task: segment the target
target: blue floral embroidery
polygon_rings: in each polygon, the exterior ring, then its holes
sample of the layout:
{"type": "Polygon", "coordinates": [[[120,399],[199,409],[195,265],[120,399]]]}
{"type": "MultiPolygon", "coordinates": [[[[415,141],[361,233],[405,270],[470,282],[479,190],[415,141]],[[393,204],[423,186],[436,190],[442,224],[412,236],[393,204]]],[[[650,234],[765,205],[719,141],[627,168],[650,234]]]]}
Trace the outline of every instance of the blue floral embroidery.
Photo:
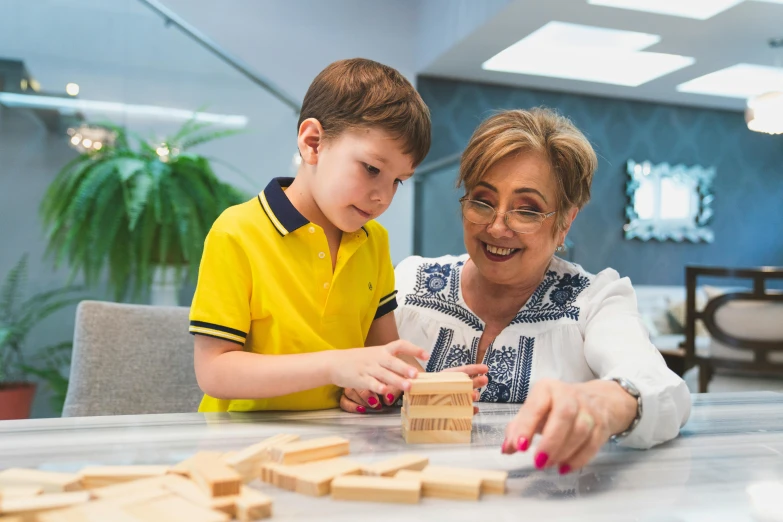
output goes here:
{"type": "Polygon", "coordinates": [[[580,308],[572,304],[582,291],[589,286],[589,278],[576,274],[564,274],[559,277],[556,271],[548,271],[544,279],[523,308],[509,324],[532,323],[557,320],[565,317],[575,320],[579,318],[580,308]]]}
{"type": "Polygon", "coordinates": [[[522,336],[518,347],[509,347],[503,346],[496,348],[493,344],[489,346],[483,362],[489,367],[489,382],[480,394],[480,400],[486,402],[501,402],[524,403],[528,393],[532,367],[533,350],[535,342],[534,338],[522,336]]]}
{"type": "Polygon", "coordinates": [[[449,368],[470,364],[476,359],[479,338],[474,338],[470,347],[462,344],[452,343],[454,336],[454,330],[447,328],[440,328],[436,342],[427,364],[426,372],[437,372],[449,368]]]}
{"type": "Polygon", "coordinates": [[[458,269],[464,263],[460,261],[454,264],[425,263],[418,267],[415,287],[412,293],[405,296],[405,304],[426,309],[431,309],[455,318],[477,331],[483,331],[483,325],[480,319],[464,307],[458,304],[460,273],[458,269]]]}
{"type": "Polygon", "coordinates": [[[439,275],[431,275],[427,280],[427,288],[429,292],[434,294],[442,290],[446,285],[446,279],[439,275]]]}

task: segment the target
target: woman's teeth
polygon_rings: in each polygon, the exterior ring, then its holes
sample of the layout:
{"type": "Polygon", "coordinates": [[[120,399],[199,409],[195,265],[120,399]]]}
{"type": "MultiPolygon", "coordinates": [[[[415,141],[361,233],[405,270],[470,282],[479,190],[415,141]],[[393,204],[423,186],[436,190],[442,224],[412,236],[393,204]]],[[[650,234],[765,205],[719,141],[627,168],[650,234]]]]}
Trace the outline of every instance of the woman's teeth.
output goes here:
{"type": "Polygon", "coordinates": [[[487,251],[495,255],[507,256],[517,251],[519,249],[501,248],[497,247],[487,244],[486,245],[487,251]]]}

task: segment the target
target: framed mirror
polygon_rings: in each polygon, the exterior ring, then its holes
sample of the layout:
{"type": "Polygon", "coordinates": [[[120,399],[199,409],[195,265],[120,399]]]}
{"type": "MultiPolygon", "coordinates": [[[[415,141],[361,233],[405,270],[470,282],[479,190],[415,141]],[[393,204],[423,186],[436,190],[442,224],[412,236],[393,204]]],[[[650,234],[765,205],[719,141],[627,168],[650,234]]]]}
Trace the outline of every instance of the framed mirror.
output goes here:
{"type": "Polygon", "coordinates": [[[700,166],[687,167],[683,165],[671,166],[667,163],[653,164],[649,161],[639,162],[630,159],[627,163],[628,178],[626,189],[628,200],[625,213],[627,222],[623,228],[626,239],[673,241],[710,242],[714,241],[714,233],[708,226],[713,214],[712,205],[714,197],[712,193],[712,184],[715,174],[714,167],[707,168],[700,166]]]}

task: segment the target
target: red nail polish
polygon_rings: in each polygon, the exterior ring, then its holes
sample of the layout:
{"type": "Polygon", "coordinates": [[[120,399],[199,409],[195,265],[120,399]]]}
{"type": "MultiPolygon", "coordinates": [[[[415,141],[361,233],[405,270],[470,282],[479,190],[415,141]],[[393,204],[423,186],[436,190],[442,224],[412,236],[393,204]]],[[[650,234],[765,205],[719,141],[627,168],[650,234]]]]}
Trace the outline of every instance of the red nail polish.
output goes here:
{"type": "Polygon", "coordinates": [[[387,394],[386,398],[389,403],[393,403],[395,399],[394,395],[392,394],[387,394]]]}
{"type": "Polygon", "coordinates": [[[506,439],[505,438],[501,446],[501,453],[504,454],[507,452],[508,440],[506,439]]]}
{"type": "Polygon", "coordinates": [[[363,406],[357,406],[357,412],[362,413],[366,413],[366,408],[363,406]]]}
{"type": "Polygon", "coordinates": [[[369,397],[367,403],[372,407],[376,407],[377,403],[378,405],[378,400],[374,397],[369,397]]]}
{"type": "Polygon", "coordinates": [[[524,437],[520,437],[518,440],[518,451],[523,452],[527,450],[529,446],[529,441],[524,437]]]}
{"type": "Polygon", "coordinates": [[[562,475],[565,475],[571,472],[571,468],[569,465],[565,464],[563,465],[561,465],[559,469],[559,473],[562,475]]]}
{"type": "Polygon", "coordinates": [[[547,462],[549,457],[546,453],[541,452],[536,455],[535,460],[535,464],[536,468],[541,469],[543,469],[547,462]]]}

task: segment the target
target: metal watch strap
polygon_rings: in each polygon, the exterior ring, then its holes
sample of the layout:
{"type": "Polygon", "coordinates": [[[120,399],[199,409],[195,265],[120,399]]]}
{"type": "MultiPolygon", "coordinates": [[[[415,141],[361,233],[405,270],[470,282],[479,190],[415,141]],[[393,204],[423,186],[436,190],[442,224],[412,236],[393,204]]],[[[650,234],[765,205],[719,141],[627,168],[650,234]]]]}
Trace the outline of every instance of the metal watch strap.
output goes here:
{"type": "Polygon", "coordinates": [[[642,396],[637,387],[627,379],[620,377],[608,377],[603,380],[613,381],[617,383],[630,395],[636,400],[637,404],[636,416],[626,430],[618,434],[610,436],[610,440],[617,441],[627,437],[636,427],[640,422],[643,412],[642,396]]]}

